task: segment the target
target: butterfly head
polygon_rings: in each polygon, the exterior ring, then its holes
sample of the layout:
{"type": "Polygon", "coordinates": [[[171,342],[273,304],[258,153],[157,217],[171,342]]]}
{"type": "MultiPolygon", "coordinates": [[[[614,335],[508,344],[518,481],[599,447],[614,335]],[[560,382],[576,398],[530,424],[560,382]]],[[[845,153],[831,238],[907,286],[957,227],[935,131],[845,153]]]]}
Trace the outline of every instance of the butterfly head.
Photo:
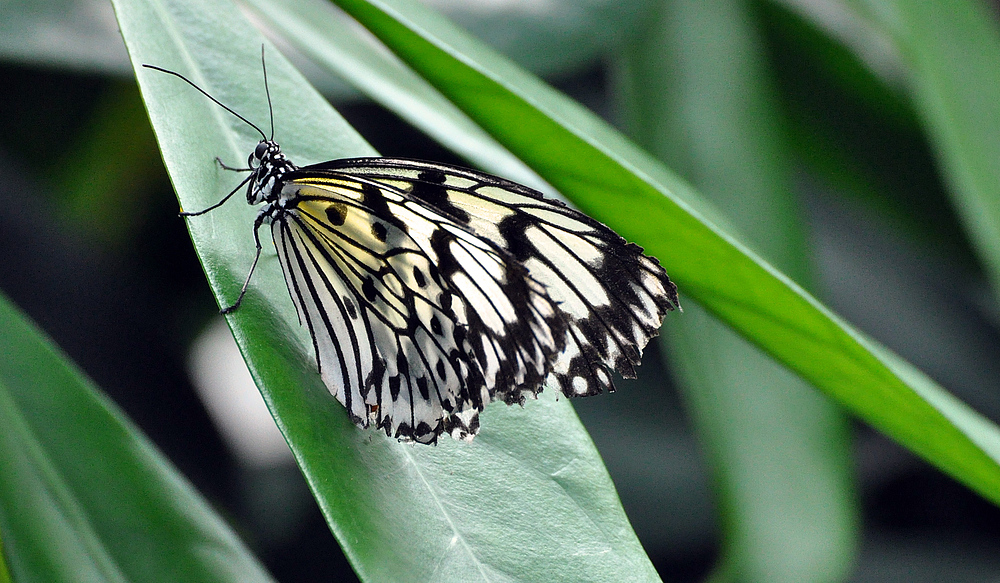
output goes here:
{"type": "Polygon", "coordinates": [[[272,140],[262,138],[248,158],[248,167],[252,169],[254,174],[251,187],[247,191],[247,202],[252,205],[260,203],[271,198],[274,188],[284,174],[296,169],[295,165],[291,163],[281,150],[280,146],[272,140]]]}
{"type": "Polygon", "coordinates": [[[248,156],[248,167],[255,169],[262,167],[272,166],[279,161],[287,161],[278,144],[272,140],[266,139],[261,139],[252,153],[248,156]]]}

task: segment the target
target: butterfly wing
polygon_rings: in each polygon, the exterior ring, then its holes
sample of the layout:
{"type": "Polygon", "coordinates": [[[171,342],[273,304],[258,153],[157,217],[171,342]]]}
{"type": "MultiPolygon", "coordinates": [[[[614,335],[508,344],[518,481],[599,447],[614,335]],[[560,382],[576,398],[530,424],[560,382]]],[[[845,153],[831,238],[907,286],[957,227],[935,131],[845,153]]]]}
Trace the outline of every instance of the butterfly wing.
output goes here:
{"type": "Polygon", "coordinates": [[[309,327],[323,381],[360,427],[373,423],[393,436],[432,444],[443,431],[457,438],[470,438],[478,432],[478,413],[498,394],[509,398],[512,386],[539,389],[562,346],[566,326],[545,286],[528,276],[527,269],[501,247],[475,236],[448,216],[414,199],[391,183],[308,167],[285,176],[282,192],[287,210],[272,217],[272,233],[290,293],[303,323],[309,327]]]}
{"type": "MultiPolygon", "coordinates": [[[[407,195],[408,199],[442,215],[460,227],[503,250],[526,269],[531,279],[544,285],[558,309],[563,337],[556,342],[562,349],[550,365],[551,378],[567,396],[582,396],[615,390],[608,369],[613,368],[627,378],[635,378],[633,365],[639,364],[643,347],[657,334],[665,313],[679,305],[676,287],[656,260],[644,255],[641,247],[631,244],[604,225],[523,185],[479,172],[438,163],[382,158],[337,160],[303,170],[345,174],[391,186],[407,195]]],[[[541,389],[533,386],[500,386],[498,398],[514,403],[541,389]]]]}

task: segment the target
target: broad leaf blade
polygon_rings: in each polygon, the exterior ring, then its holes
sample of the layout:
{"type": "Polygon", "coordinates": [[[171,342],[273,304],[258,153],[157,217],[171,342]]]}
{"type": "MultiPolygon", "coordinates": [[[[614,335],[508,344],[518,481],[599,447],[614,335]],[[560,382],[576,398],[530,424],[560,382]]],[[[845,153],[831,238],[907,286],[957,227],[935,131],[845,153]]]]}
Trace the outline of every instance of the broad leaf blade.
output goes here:
{"type": "MultiPolygon", "coordinates": [[[[350,423],[342,406],[331,397],[318,376],[307,331],[299,326],[267,233],[261,233],[266,249],[244,304],[228,320],[255,378],[290,445],[332,529],[359,575],[366,580],[433,581],[512,580],[557,581],[658,580],[655,572],[631,530],[596,451],[568,403],[549,392],[522,408],[493,404],[482,416],[483,431],[471,445],[445,438],[435,447],[405,445],[376,432],[359,431],[350,423]]],[[[134,64],[145,62],[177,70],[268,131],[265,99],[258,66],[262,39],[227,2],[147,2],[116,0],[116,11],[134,64]]],[[[137,67],[139,82],[173,182],[185,209],[205,208],[240,180],[214,165],[215,154],[231,165],[251,151],[260,137],[176,78],[137,67]]],[[[372,151],[271,47],[267,48],[268,78],[275,115],[276,137],[293,160],[301,164],[342,156],[372,155],[372,151]]],[[[235,201],[207,215],[188,219],[191,236],[221,305],[233,301],[254,254],[251,231],[254,210],[235,201]]]]}

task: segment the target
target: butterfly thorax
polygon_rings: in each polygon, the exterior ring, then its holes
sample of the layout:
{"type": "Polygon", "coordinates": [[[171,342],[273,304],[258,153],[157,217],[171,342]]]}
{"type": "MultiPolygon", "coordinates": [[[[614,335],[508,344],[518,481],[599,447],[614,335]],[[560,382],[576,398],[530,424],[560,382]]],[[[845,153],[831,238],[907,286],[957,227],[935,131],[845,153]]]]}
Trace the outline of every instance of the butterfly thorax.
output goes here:
{"type": "Polygon", "coordinates": [[[260,141],[248,158],[248,167],[254,171],[247,190],[247,204],[255,205],[264,202],[272,203],[277,201],[280,195],[282,179],[285,174],[298,169],[282,152],[279,145],[273,141],[265,139],[260,141]]]}

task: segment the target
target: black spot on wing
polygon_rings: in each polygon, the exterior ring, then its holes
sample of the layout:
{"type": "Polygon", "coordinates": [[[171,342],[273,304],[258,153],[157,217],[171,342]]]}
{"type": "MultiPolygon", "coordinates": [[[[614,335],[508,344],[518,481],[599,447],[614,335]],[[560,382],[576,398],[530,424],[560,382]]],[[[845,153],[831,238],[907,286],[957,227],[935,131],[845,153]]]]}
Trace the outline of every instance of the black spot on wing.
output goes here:
{"type": "Polygon", "coordinates": [[[369,276],[365,278],[365,279],[362,285],[362,292],[367,300],[370,302],[374,302],[377,297],[377,293],[374,284],[373,279],[369,276]]]}
{"type": "MultiPolygon", "coordinates": [[[[362,199],[361,203],[369,212],[396,227],[405,233],[408,231],[406,224],[392,213],[384,196],[379,188],[373,184],[368,182],[362,182],[361,187],[362,199]]],[[[383,241],[386,239],[379,239],[383,241]]]]}
{"type": "Polygon", "coordinates": [[[449,277],[462,268],[453,256],[449,246],[454,236],[441,229],[437,229],[432,235],[430,239],[430,244],[438,259],[438,272],[445,277],[449,277]]]}
{"type": "Polygon", "coordinates": [[[528,215],[520,212],[516,212],[506,217],[499,223],[498,228],[506,243],[506,250],[512,254],[518,261],[524,262],[538,252],[528,241],[525,235],[525,232],[532,222],[528,215]]]}
{"type": "MultiPolygon", "coordinates": [[[[410,370],[409,363],[403,350],[399,349],[396,354],[396,364],[398,376],[397,379],[400,380],[409,377],[409,372],[410,370]]],[[[399,389],[399,385],[397,385],[397,389],[392,395],[393,400],[398,399],[399,389]]]]}
{"type": "Polygon", "coordinates": [[[425,401],[430,401],[430,396],[427,378],[425,376],[421,376],[416,379],[416,383],[420,394],[421,399],[425,401]]]}
{"type": "Polygon", "coordinates": [[[415,440],[422,441],[429,437],[433,437],[436,441],[437,434],[433,428],[426,422],[421,421],[416,428],[413,436],[415,440]]]}
{"type": "Polygon", "coordinates": [[[371,228],[373,236],[379,241],[384,243],[387,238],[387,230],[385,226],[380,223],[376,222],[372,224],[371,228]]]}
{"type": "Polygon", "coordinates": [[[341,204],[330,204],[326,209],[327,220],[334,226],[341,226],[345,223],[347,211],[346,205],[341,204]]]}
{"type": "Polygon", "coordinates": [[[349,317],[353,320],[353,319],[357,319],[358,315],[353,301],[349,296],[343,296],[342,300],[349,317]]]}
{"type": "MultiPolygon", "coordinates": [[[[386,371],[385,361],[381,358],[375,358],[372,364],[372,368],[365,380],[365,396],[367,397],[368,392],[382,385],[386,371]]],[[[380,393],[376,390],[376,394],[380,395],[380,393]]]]}
{"type": "Polygon", "coordinates": [[[450,318],[454,318],[455,316],[452,305],[453,300],[452,298],[452,294],[448,292],[442,292],[438,298],[438,304],[444,314],[450,318]]]}
{"type": "Polygon", "coordinates": [[[427,204],[436,210],[443,213],[464,224],[469,223],[470,217],[466,211],[454,205],[448,197],[448,190],[445,185],[446,175],[437,169],[425,169],[419,173],[418,180],[413,183],[411,195],[427,204]]]}

